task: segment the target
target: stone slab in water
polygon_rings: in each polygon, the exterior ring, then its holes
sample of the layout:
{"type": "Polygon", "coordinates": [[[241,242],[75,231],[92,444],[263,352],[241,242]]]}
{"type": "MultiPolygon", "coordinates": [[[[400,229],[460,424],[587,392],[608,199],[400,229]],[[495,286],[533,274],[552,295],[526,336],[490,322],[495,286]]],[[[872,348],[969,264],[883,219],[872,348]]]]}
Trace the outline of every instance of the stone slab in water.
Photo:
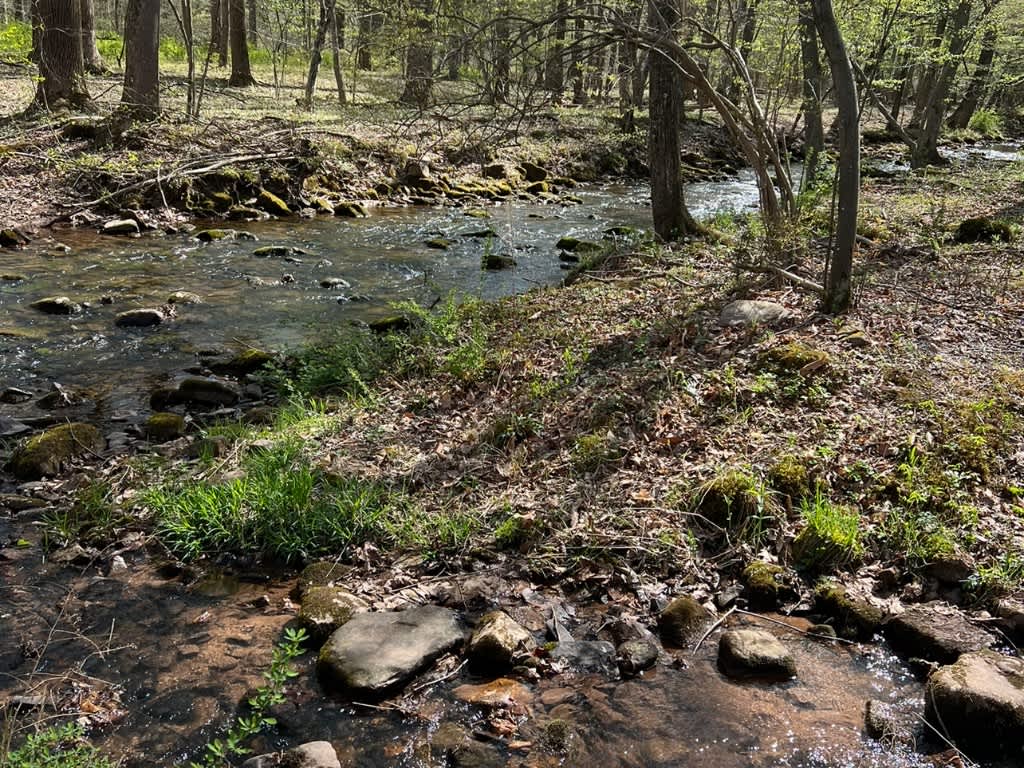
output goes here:
{"type": "Polygon", "coordinates": [[[355,698],[380,698],[401,686],[443,654],[459,646],[464,639],[464,631],[457,615],[448,609],[434,606],[422,606],[397,612],[358,614],[333,633],[321,650],[318,669],[324,682],[355,698]]]}
{"type": "Polygon", "coordinates": [[[166,315],[159,309],[146,308],[130,310],[118,314],[115,319],[115,324],[119,327],[149,327],[161,324],[166,319],[166,315]]]}
{"type": "Polygon", "coordinates": [[[276,753],[270,753],[250,758],[242,764],[243,768],[270,768],[274,766],[288,766],[292,768],[341,768],[341,764],[336,751],[330,742],[322,741],[317,741],[303,744],[282,754],[276,753]]]}
{"type": "Polygon", "coordinates": [[[600,674],[613,678],[618,676],[618,667],[615,648],[609,641],[592,641],[570,640],[559,643],[550,654],[552,661],[565,668],[580,673],[593,673],[600,674]]]}
{"type": "Polygon", "coordinates": [[[1024,659],[1003,656],[991,650],[963,654],[954,664],[940,668],[929,678],[926,695],[926,716],[929,721],[946,730],[958,747],[979,758],[1005,759],[1017,765],[1024,764],[1024,659]]]}
{"type": "Polygon", "coordinates": [[[981,650],[994,644],[995,637],[970,623],[964,615],[955,609],[940,610],[927,606],[918,606],[888,620],[884,627],[884,634],[895,651],[903,656],[948,664],[955,662],[962,654],[981,650]]]}
{"type": "Polygon", "coordinates": [[[785,680],[795,677],[797,673],[795,661],[792,655],[776,637],[766,631],[750,629],[740,629],[724,632],[720,640],[718,662],[720,668],[726,675],[736,678],[753,678],[769,680],[785,680]]]}

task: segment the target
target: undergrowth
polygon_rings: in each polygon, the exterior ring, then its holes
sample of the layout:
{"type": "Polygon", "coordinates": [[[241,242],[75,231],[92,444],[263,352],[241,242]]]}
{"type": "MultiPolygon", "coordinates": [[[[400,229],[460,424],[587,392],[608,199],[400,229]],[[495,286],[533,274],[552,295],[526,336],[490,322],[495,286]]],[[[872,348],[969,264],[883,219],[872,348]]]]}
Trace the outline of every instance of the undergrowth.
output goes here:
{"type": "Polygon", "coordinates": [[[115,768],[116,764],[106,757],[95,747],[85,740],[83,727],[75,722],[51,727],[28,736],[24,744],[17,749],[0,754],[0,768],[115,768]]]}

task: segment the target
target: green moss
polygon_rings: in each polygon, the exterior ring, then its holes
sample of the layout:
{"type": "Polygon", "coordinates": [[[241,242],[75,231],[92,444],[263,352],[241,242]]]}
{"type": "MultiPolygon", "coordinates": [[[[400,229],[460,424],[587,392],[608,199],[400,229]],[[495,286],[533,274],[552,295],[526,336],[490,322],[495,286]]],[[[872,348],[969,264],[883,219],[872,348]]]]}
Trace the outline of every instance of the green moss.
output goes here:
{"type": "Polygon", "coordinates": [[[834,620],[838,634],[843,637],[863,641],[870,640],[878,631],[884,618],[882,611],[864,600],[855,597],[844,588],[833,582],[824,582],[815,589],[815,609],[834,620]]]}
{"type": "Polygon", "coordinates": [[[210,242],[234,238],[236,234],[234,230],[218,229],[208,229],[197,232],[193,237],[202,242],[210,242]]]}
{"type": "Polygon", "coordinates": [[[279,197],[266,189],[260,189],[257,198],[257,205],[265,211],[274,215],[281,216],[290,216],[292,212],[288,205],[279,197]]]}
{"type": "Polygon", "coordinates": [[[810,473],[805,462],[795,455],[787,454],[779,457],[768,473],[768,483],[775,491],[788,497],[794,501],[799,501],[809,494],[811,488],[810,473]]]}
{"type": "Polygon", "coordinates": [[[571,451],[572,466],[579,472],[592,472],[607,464],[620,460],[624,454],[623,449],[613,434],[609,432],[581,434],[574,442],[571,451]]]}
{"type": "Polygon", "coordinates": [[[31,438],[15,452],[11,459],[9,468],[19,480],[32,480],[55,475],[72,459],[103,452],[106,442],[99,429],[89,424],[75,422],[58,426],[31,438]]]}
{"type": "Polygon", "coordinates": [[[709,612],[698,602],[689,596],[681,596],[674,599],[658,616],[658,626],[660,634],[664,640],[678,647],[683,647],[691,641],[704,629],[711,618],[709,612]]]}
{"type": "Polygon", "coordinates": [[[745,587],[745,595],[752,610],[775,610],[778,606],[788,574],[786,569],[779,565],[762,561],[753,561],[744,570],[741,577],[745,587]]]}
{"type": "Polygon", "coordinates": [[[790,372],[803,372],[809,369],[818,370],[828,365],[831,357],[825,352],[805,345],[798,342],[791,342],[783,346],[772,348],[763,354],[762,359],[790,372]]]}
{"type": "Polygon", "coordinates": [[[180,415],[168,412],[153,413],[147,420],[145,427],[146,434],[150,442],[161,443],[173,440],[185,434],[186,428],[185,419],[180,415]]]}
{"type": "Polygon", "coordinates": [[[749,516],[756,514],[761,496],[757,481],[749,474],[739,469],[730,469],[716,476],[699,488],[695,500],[696,509],[715,524],[725,526],[741,522],[749,516]]]}
{"type": "Polygon", "coordinates": [[[955,242],[963,244],[967,243],[990,242],[998,240],[1011,243],[1014,239],[1014,231],[1006,221],[996,220],[985,217],[968,218],[959,224],[954,237],[955,242]]]}
{"type": "Polygon", "coordinates": [[[556,248],[562,251],[579,255],[599,252],[604,249],[600,244],[582,240],[570,236],[566,236],[559,239],[556,244],[556,248]]]}
{"type": "Polygon", "coordinates": [[[368,214],[364,206],[357,202],[340,202],[334,205],[334,215],[349,218],[366,218],[368,214]]]}
{"type": "Polygon", "coordinates": [[[449,249],[452,243],[448,239],[441,237],[437,237],[428,240],[424,243],[426,247],[439,250],[445,250],[449,249]]]}

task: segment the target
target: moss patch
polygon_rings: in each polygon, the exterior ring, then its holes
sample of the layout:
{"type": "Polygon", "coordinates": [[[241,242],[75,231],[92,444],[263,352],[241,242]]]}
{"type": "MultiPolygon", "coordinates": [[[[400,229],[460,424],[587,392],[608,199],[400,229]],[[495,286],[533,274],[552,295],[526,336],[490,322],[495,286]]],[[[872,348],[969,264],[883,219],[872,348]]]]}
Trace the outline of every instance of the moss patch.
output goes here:
{"type": "Polygon", "coordinates": [[[102,452],[107,444],[99,429],[89,424],[81,423],[70,423],[55,427],[30,439],[13,454],[9,465],[10,469],[19,480],[31,480],[58,474],[71,459],[102,452]]]}

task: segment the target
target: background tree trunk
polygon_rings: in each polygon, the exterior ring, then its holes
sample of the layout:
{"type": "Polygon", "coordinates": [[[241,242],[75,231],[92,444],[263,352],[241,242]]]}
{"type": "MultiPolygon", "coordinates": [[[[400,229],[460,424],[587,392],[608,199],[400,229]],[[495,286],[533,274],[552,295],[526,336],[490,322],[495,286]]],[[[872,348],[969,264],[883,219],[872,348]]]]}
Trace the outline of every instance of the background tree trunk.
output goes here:
{"type": "Polygon", "coordinates": [[[545,61],[544,70],[544,87],[555,94],[557,99],[564,90],[564,57],[567,28],[568,0],[558,0],[556,8],[556,16],[554,24],[553,35],[545,61]]]}
{"type": "Polygon", "coordinates": [[[345,11],[336,9],[331,18],[331,38],[332,62],[339,102],[341,106],[347,105],[347,96],[341,60],[341,51],[344,45],[343,35],[345,20],[345,11]]]}
{"type": "Polygon", "coordinates": [[[830,64],[839,114],[838,206],[833,251],[831,255],[825,288],[824,306],[826,313],[837,314],[849,311],[852,299],[852,286],[851,281],[853,257],[856,245],[856,231],[859,205],[860,159],[859,105],[854,72],[834,12],[831,0],[812,0],[815,22],[830,64]]]}
{"type": "Polygon", "coordinates": [[[81,14],[82,36],[83,55],[85,70],[90,73],[97,74],[105,72],[106,68],[98,50],[96,36],[94,4],[93,0],[81,0],[81,14]]]}
{"type": "Polygon", "coordinates": [[[320,65],[322,61],[322,50],[335,13],[336,0],[319,0],[319,21],[312,47],[304,95],[306,108],[312,112],[317,78],[320,65]]]}
{"type": "MultiPolygon", "coordinates": [[[[681,176],[681,159],[679,135],[681,109],[682,75],[668,50],[652,50],[650,57],[650,99],[649,160],[651,184],[653,228],[658,237],[668,242],[700,231],[685,205],[681,176]]],[[[681,15],[678,0],[651,0],[651,21],[661,37],[675,41],[681,15]]]]}
{"type": "Polygon", "coordinates": [[[125,35],[126,57],[124,84],[121,103],[123,108],[134,116],[143,119],[152,119],[158,116],[160,109],[159,86],[159,65],[160,0],[129,0],[126,12],[126,31],[125,35]]]}
{"type": "Polygon", "coordinates": [[[226,0],[229,4],[229,29],[231,56],[231,73],[229,81],[229,86],[240,87],[247,87],[255,85],[256,81],[251,72],[248,49],[245,4],[245,0],[226,0]]]}
{"type": "Polygon", "coordinates": [[[977,63],[964,96],[960,103],[948,120],[948,126],[954,130],[963,130],[969,127],[971,119],[979,106],[992,74],[998,36],[997,31],[994,25],[989,25],[985,30],[977,63]]]}
{"type": "Polygon", "coordinates": [[[406,77],[404,89],[399,99],[401,103],[417,106],[422,109],[428,107],[432,102],[433,79],[433,47],[432,42],[434,9],[432,0],[414,0],[411,4],[411,37],[406,49],[406,77]]]}
{"type": "Polygon", "coordinates": [[[37,0],[34,7],[33,25],[37,32],[36,52],[40,77],[34,101],[35,105],[51,110],[64,103],[76,108],[90,107],[91,103],[85,79],[81,22],[81,6],[79,2],[67,0],[37,0]]]}
{"type": "Polygon", "coordinates": [[[822,97],[822,75],[817,33],[815,26],[813,10],[810,0],[800,0],[799,19],[801,48],[802,92],[803,99],[802,106],[805,128],[804,173],[803,188],[808,188],[815,183],[821,154],[824,150],[824,132],[821,103],[822,97]]]}
{"type": "Polygon", "coordinates": [[[230,6],[231,0],[219,0],[217,8],[218,14],[219,33],[217,53],[218,55],[218,66],[223,67],[227,66],[229,53],[230,41],[230,6]]]}

